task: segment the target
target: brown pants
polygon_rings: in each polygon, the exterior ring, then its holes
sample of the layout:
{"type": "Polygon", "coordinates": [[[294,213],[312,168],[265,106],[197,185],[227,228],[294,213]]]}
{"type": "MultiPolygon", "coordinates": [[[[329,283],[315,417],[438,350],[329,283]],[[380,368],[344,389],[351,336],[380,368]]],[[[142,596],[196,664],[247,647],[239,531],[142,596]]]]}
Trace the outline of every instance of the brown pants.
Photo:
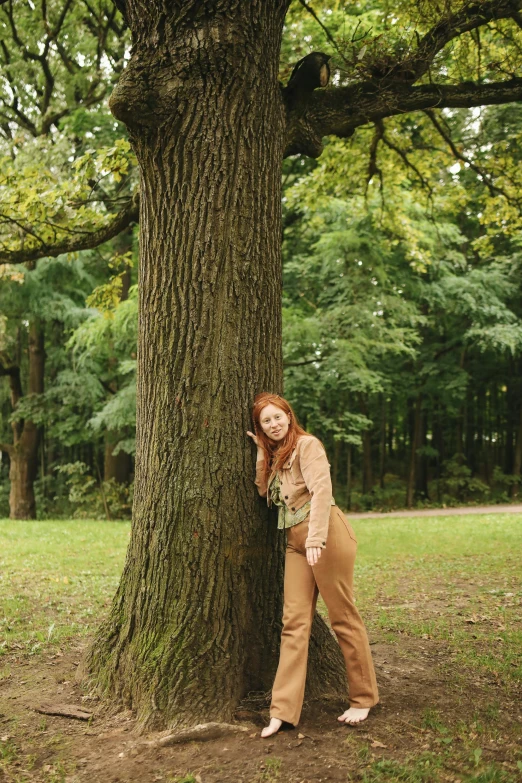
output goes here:
{"type": "Polygon", "coordinates": [[[378,701],[378,691],[371,653],[365,628],[353,601],[353,575],[357,543],[351,525],[337,506],[331,506],[327,542],[316,565],[312,567],[308,564],[304,544],[308,531],[308,519],[286,530],[287,538],[284,585],[284,610],[279,663],[273,687],[270,715],[295,725],[299,722],[304,697],[309,639],[319,592],[327,607],[331,626],[337,636],[346,664],[350,705],[359,708],[373,707],[378,701]]]}

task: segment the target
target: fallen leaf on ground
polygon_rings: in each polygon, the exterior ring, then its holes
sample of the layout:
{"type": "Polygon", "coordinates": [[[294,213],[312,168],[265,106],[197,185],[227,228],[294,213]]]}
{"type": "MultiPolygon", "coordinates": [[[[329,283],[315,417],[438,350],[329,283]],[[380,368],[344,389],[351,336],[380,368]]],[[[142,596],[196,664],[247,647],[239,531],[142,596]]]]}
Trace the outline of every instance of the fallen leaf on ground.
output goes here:
{"type": "Polygon", "coordinates": [[[387,745],[384,744],[379,741],[375,740],[371,743],[371,747],[374,748],[387,748],[387,745]]]}

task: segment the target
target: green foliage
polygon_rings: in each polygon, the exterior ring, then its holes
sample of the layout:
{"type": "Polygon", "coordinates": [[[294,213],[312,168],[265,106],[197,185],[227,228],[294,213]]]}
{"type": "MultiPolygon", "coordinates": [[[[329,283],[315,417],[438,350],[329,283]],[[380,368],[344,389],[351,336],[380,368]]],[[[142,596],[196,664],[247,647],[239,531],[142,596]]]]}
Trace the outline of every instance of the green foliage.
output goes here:
{"type": "Polygon", "coordinates": [[[405,505],[405,481],[399,476],[387,473],[383,478],[384,487],[374,486],[370,493],[363,493],[359,486],[351,492],[350,501],[350,505],[345,493],[336,492],[336,498],[346,507],[350,506],[354,511],[374,511],[383,512],[401,508],[405,505]]]}
{"type": "Polygon", "coordinates": [[[413,356],[419,339],[417,330],[425,319],[398,291],[396,276],[396,252],[391,259],[386,255],[385,236],[379,245],[379,231],[369,216],[354,214],[351,202],[324,198],[316,210],[305,213],[302,221],[288,230],[285,248],[283,320],[284,326],[285,391],[294,400],[310,428],[320,427],[348,443],[360,444],[360,433],[371,425],[363,410],[347,408],[346,401],[340,411],[338,402],[354,395],[373,395],[383,392],[387,384],[383,369],[387,357],[413,356]],[[334,417],[329,412],[337,409],[340,413],[334,417]]]}
{"type": "MultiPolygon", "coordinates": [[[[336,477],[336,495],[359,507],[387,508],[404,504],[410,467],[415,411],[420,411],[423,432],[415,448],[417,504],[506,500],[518,490],[515,469],[516,422],[522,394],[521,223],[521,106],[511,105],[398,115],[360,128],[348,139],[328,138],[318,161],[294,155],[283,164],[284,278],[283,304],[285,389],[305,426],[325,440],[336,477]]],[[[0,28],[5,43],[0,54],[0,140],[1,176],[0,251],[39,247],[105,227],[127,201],[137,182],[136,165],[123,127],[111,117],[105,99],[129,57],[129,34],[112,2],[98,0],[88,14],[84,0],[66,5],[53,0],[47,3],[0,6],[0,28]]],[[[76,475],[75,502],[84,514],[90,494],[100,515],[98,465],[105,446],[134,455],[137,320],[137,250],[130,232],[95,251],[18,266],[0,265],[0,372],[20,367],[24,395],[12,410],[8,375],[0,383],[0,440],[10,444],[13,428],[28,420],[43,429],[43,449],[37,491],[43,513],[70,508],[69,490],[57,465],[87,464],[89,478],[76,475]],[[37,317],[44,326],[46,359],[45,392],[40,395],[27,395],[29,322],[37,317]]],[[[280,76],[285,83],[296,61],[314,49],[331,53],[333,86],[374,78],[399,60],[406,68],[421,36],[444,15],[461,7],[458,1],[400,0],[392,6],[335,0],[312,4],[321,23],[300,3],[291,4],[285,21],[280,76]]],[[[510,20],[494,20],[479,30],[461,34],[438,53],[430,69],[418,82],[496,81],[521,65],[522,31],[510,20]]],[[[5,466],[0,501],[7,496],[5,466]]]]}
{"type": "MultiPolygon", "coordinates": [[[[91,6],[81,1],[77,3],[64,3],[59,0],[50,0],[43,4],[3,4],[0,10],[0,26],[3,44],[0,59],[3,78],[0,84],[0,101],[3,115],[18,132],[28,132],[36,136],[44,134],[54,125],[69,123],[76,132],[87,131],[89,127],[81,119],[91,109],[95,112],[106,97],[108,89],[121,70],[129,35],[113,5],[106,0],[98,0],[91,6]]],[[[5,125],[1,131],[9,138],[5,125]]]]}
{"type": "MultiPolygon", "coordinates": [[[[292,4],[286,16],[282,58],[283,62],[281,77],[286,80],[290,72],[292,63],[314,50],[325,51],[333,56],[332,64],[335,83],[349,84],[355,80],[373,78],[377,72],[384,72],[397,60],[407,63],[421,36],[449,12],[456,12],[462,5],[458,0],[443,2],[402,0],[389,6],[373,2],[352,3],[345,0],[314,3],[313,10],[324,27],[320,27],[314,17],[300,4],[292,4]]],[[[502,72],[515,73],[520,66],[520,30],[510,20],[499,20],[482,29],[478,47],[475,31],[461,34],[435,58],[428,76],[433,82],[448,82],[502,78],[502,72]]]]}
{"type": "Polygon", "coordinates": [[[117,138],[112,146],[90,150],[74,160],[72,168],[66,157],[66,143],[63,139],[64,158],[60,165],[56,164],[57,149],[48,150],[45,143],[38,140],[27,144],[14,160],[6,156],[0,160],[0,197],[3,205],[0,217],[0,251],[29,250],[40,247],[44,257],[46,247],[68,239],[75,234],[80,235],[100,229],[112,221],[115,212],[128,200],[131,185],[130,168],[134,161],[128,140],[117,138]]]}
{"type": "Polygon", "coordinates": [[[520,166],[516,107],[492,107],[479,110],[444,111],[435,125],[429,116],[406,116],[385,120],[383,136],[361,127],[350,140],[328,140],[322,158],[300,171],[299,160],[287,163],[284,175],[284,333],[285,389],[305,425],[325,440],[330,455],[336,454],[337,494],[360,508],[387,508],[405,504],[416,399],[427,428],[415,451],[415,501],[422,504],[509,500],[519,481],[510,474],[514,467],[515,423],[522,392],[522,324],[519,245],[516,236],[518,213],[514,210],[520,166]],[[509,159],[498,169],[490,145],[508,140],[509,159]],[[370,464],[381,471],[379,488],[363,463],[363,439],[369,440],[370,464]],[[377,138],[375,169],[370,179],[368,149],[377,138]],[[456,164],[448,139],[472,162],[456,164]],[[352,487],[343,492],[350,448],[352,487]],[[449,456],[459,451],[459,471],[449,468],[449,456]],[[495,481],[492,463],[496,463],[508,480],[495,481]],[[484,206],[495,201],[495,216],[484,206]],[[336,453],[336,441],[346,444],[336,453]]]}
{"type": "Polygon", "coordinates": [[[132,506],[133,487],[119,484],[114,479],[98,482],[89,472],[88,466],[81,462],[76,462],[58,466],[57,471],[66,476],[66,483],[68,490],[69,507],[66,511],[75,519],[121,519],[130,518],[132,506]]]}
{"type": "Polygon", "coordinates": [[[90,417],[88,425],[93,433],[113,432],[117,439],[115,454],[121,449],[131,454],[135,451],[136,381],[137,307],[137,286],[132,286],[129,291],[128,298],[109,307],[105,298],[104,310],[91,310],[91,315],[73,332],[66,346],[71,352],[75,366],[91,384],[101,383],[105,389],[109,389],[111,393],[90,417]]]}
{"type": "Polygon", "coordinates": [[[476,497],[480,500],[487,496],[489,489],[488,485],[477,478],[472,476],[472,472],[467,466],[462,464],[461,460],[457,455],[443,463],[443,474],[440,483],[440,488],[442,493],[446,493],[451,497],[455,497],[460,500],[465,500],[470,501],[476,497]]]}
{"type": "Polygon", "coordinates": [[[109,114],[106,98],[122,70],[130,42],[129,33],[113,3],[108,1],[65,3],[58,0],[43,3],[2,4],[0,8],[0,29],[2,36],[0,55],[0,162],[0,195],[3,205],[0,220],[0,250],[7,258],[9,252],[39,248],[44,258],[46,247],[103,228],[127,200],[134,183],[134,160],[123,129],[109,114]]]}
{"type": "Polygon", "coordinates": [[[109,269],[114,272],[108,280],[95,288],[93,292],[87,297],[86,303],[88,307],[94,308],[110,316],[122,299],[123,278],[133,266],[132,250],[124,253],[118,253],[110,259],[108,266],[109,269]]]}

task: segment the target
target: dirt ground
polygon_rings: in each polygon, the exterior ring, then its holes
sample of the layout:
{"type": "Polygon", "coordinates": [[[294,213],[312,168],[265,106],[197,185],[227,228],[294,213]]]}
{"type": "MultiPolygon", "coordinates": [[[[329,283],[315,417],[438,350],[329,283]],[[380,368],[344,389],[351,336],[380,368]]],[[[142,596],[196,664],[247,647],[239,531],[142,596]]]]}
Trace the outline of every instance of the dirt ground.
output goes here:
{"type": "Polygon", "coordinates": [[[364,724],[353,728],[336,723],[345,703],[306,703],[299,727],[263,741],[258,734],[267,717],[267,705],[259,705],[249,717],[251,730],[240,735],[162,748],[150,748],[144,743],[154,737],[136,735],[132,715],[126,712],[109,715],[104,706],[82,691],[75,681],[75,673],[83,647],[76,647],[60,655],[11,661],[14,673],[0,682],[0,729],[4,757],[0,777],[2,782],[43,781],[47,783],[86,781],[154,781],[198,783],[282,781],[292,783],[357,780],[458,781],[483,779],[463,776],[459,760],[463,753],[473,773],[473,759],[493,763],[499,776],[486,778],[493,783],[504,781],[502,769],[516,770],[516,760],[522,758],[522,709],[519,692],[506,693],[495,677],[474,677],[473,682],[452,663],[450,647],[441,642],[403,638],[399,644],[371,643],[381,692],[381,701],[364,724]],[[77,704],[94,713],[90,722],[39,714],[34,709],[45,702],[77,704]]]}

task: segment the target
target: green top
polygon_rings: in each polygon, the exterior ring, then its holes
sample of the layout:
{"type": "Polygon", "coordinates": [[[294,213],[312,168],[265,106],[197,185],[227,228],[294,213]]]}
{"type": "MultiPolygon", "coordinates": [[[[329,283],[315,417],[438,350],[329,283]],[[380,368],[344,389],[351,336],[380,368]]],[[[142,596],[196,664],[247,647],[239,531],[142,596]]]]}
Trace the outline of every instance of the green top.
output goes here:
{"type": "Polygon", "coordinates": [[[272,502],[279,507],[278,514],[278,529],[282,529],[289,528],[303,521],[310,512],[311,505],[311,501],[307,501],[304,505],[295,512],[291,512],[286,505],[281,495],[281,488],[279,474],[276,472],[269,485],[269,490],[272,502]]]}

